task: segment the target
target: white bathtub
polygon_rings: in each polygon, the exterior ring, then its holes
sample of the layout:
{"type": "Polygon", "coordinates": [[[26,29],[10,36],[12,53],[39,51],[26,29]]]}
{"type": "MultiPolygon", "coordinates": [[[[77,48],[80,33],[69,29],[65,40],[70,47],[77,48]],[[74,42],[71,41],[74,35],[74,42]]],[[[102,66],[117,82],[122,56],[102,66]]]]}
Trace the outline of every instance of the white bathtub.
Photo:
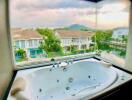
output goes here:
{"type": "MultiPolygon", "coordinates": [[[[79,62],[74,62],[73,64],[68,66],[64,71],[63,68],[50,68],[53,66],[50,66],[46,68],[42,68],[26,75],[26,79],[27,79],[29,83],[28,88],[30,91],[32,95],[32,100],[82,100],[87,97],[88,98],[92,95],[93,95],[103,90],[111,85],[112,85],[117,78],[117,73],[113,70],[111,68],[107,68],[103,66],[99,63],[94,61],[77,61],[79,62]]],[[[29,92],[28,90],[27,92],[29,92]]]]}

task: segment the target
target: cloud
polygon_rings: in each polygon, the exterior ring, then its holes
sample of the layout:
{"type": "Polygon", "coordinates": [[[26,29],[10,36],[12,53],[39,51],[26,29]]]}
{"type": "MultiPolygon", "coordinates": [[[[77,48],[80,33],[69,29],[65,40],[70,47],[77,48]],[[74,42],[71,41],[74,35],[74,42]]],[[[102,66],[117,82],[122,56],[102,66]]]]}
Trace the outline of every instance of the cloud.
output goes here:
{"type": "Polygon", "coordinates": [[[129,2],[125,2],[128,0],[111,0],[106,0],[99,3],[97,5],[93,3],[84,1],[82,0],[39,0],[11,0],[10,3],[10,13],[11,27],[63,27],[68,26],[71,24],[81,24],[92,27],[95,27],[95,11],[96,6],[98,6],[97,8],[99,12],[98,15],[98,23],[99,27],[106,28],[117,27],[123,25],[129,26],[128,25],[127,19],[128,21],[129,2]]]}
{"type": "Polygon", "coordinates": [[[107,1],[103,1],[99,3],[98,4],[98,28],[109,29],[115,28],[118,27],[128,27],[129,25],[129,10],[130,4],[129,0],[105,0],[107,1]]]}
{"type": "Polygon", "coordinates": [[[50,9],[44,10],[46,9],[39,11],[31,11],[29,12],[24,14],[24,12],[22,13],[23,12],[18,12],[11,15],[11,20],[12,24],[17,21],[17,25],[14,26],[21,26],[21,24],[23,24],[28,27],[29,26],[31,25],[32,28],[33,25],[37,27],[41,26],[46,27],[61,27],[69,25],[73,23],[87,23],[87,25],[89,24],[88,21],[90,21],[91,18],[95,19],[93,18],[95,17],[91,17],[90,19],[90,15],[95,15],[95,11],[94,9],[84,8],[83,9],[77,8],[71,8],[65,9],[63,8],[59,9],[50,9]]]}
{"type": "Polygon", "coordinates": [[[83,8],[96,7],[93,5],[94,3],[82,0],[53,0],[55,1],[51,0],[25,0],[27,1],[23,0],[22,1],[20,0],[12,0],[13,4],[13,6],[17,9],[26,11],[26,10],[30,11],[28,10],[36,10],[49,9],[64,8],[83,8]]]}
{"type": "Polygon", "coordinates": [[[98,4],[98,8],[97,6],[99,13],[105,13],[103,14],[108,13],[112,12],[110,13],[114,12],[112,13],[117,12],[128,12],[129,10],[130,3],[129,0],[105,0],[107,1],[103,1],[99,3],[98,4]]]}
{"type": "Polygon", "coordinates": [[[115,12],[111,13],[110,11],[110,13],[102,14],[100,13],[98,16],[98,28],[109,29],[120,27],[128,27],[129,25],[129,13],[125,12],[117,12],[119,13],[115,12]]]}
{"type": "MultiPolygon", "coordinates": [[[[42,3],[44,0],[32,0],[32,3],[31,0],[27,0],[25,3],[24,1],[20,2],[20,0],[13,0],[11,3],[11,9],[10,13],[11,17],[11,25],[15,27],[19,26],[20,27],[60,27],[67,26],[73,23],[80,23],[84,24],[89,25],[89,19],[92,19],[88,16],[93,15],[95,15],[95,9],[92,4],[88,7],[85,7],[87,2],[84,3],[84,1],[78,0],[54,0],[57,2],[53,2],[51,6],[51,0],[46,0],[44,1],[46,2],[42,3]],[[75,3],[75,1],[80,1],[77,3],[75,3]],[[41,5],[46,5],[44,6],[39,6],[41,5]],[[42,2],[38,2],[41,1],[43,1],[42,2]],[[81,5],[83,6],[78,6],[81,5]]],[[[90,23],[92,23],[91,20],[90,23]]]]}

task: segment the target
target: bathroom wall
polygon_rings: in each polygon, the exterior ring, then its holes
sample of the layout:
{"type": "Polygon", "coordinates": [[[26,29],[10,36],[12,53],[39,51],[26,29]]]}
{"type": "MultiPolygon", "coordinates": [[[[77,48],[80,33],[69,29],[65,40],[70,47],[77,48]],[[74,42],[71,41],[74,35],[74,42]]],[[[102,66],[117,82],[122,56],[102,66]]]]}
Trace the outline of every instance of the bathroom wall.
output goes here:
{"type": "Polygon", "coordinates": [[[9,0],[0,0],[0,100],[4,100],[2,99],[7,88],[8,87],[12,77],[13,71],[13,62],[11,58],[12,58],[11,46],[10,39],[10,35],[8,30],[9,26],[8,15],[8,10],[7,6],[8,2],[7,1],[9,0]]]}

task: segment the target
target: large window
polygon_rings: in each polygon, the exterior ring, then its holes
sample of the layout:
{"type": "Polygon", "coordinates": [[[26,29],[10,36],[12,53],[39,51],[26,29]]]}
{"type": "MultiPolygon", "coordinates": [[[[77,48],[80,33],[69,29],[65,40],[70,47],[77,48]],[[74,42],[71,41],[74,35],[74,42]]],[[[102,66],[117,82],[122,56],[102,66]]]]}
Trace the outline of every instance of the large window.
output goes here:
{"type": "Polygon", "coordinates": [[[22,50],[25,56],[19,60],[16,61],[17,65],[22,64],[28,64],[32,62],[36,62],[41,61],[43,62],[48,61],[52,58],[58,59],[62,57],[67,56],[81,54],[89,54],[92,52],[98,52],[102,55],[108,54],[112,54],[122,59],[125,59],[126,47],[127,40],[129,29],[128,31],[129,13],[129,4],[128,0],[113,0],[113,2],[110,0],[104,0],[99,3],[94,3],[84,0],[58,0],[53,2],[52,0],[29,0],[25,1],[17,0],[10,0],[10,17],[11,29],[16,31],[12,31],[12,37],[15,42],[17,38],[16,46],[19,47],[20,41],[21,40],[20,50],[16,50],[14,47],[14,52],[22,50]],[[42,51],[38,53],[38,51],[42,51]]]}
{"type": "MultiPolygon", "coordinates": [[[[20,50],[14,50],[16,55],[18,51],[24,51],[25,56],[21,60],[17,60],[16,62],[17,64],[21,64],[21,62],[25,62],[25,64],[31,62],[37,62],[39,58],[42,61],[46,61],[52,59],[50,58],[55,58],[55,59],[59,58],[63,56],[67,56],[93,52],[93,46],[90,46],[91,37],[92,37],[95,31],[95,26],[96,28],[95,22],[96,14],[96,4],[94,3],[83,0],[58,0],[53,2],[52,0],[31,0],[25,1],[15,0],[11,0],[10,3],[10,13],[11,29],[14,30],[12,34],[13,41],[15,41],[17,36],[17,41],[19,41],[20,46],[20,50]],[[37,53],[39,49],[42,52],[37,53]],[[22,41],[19,40],[24,40],[22,41]]],[[[19,46],[17,42],[16,41],[16,45],[19,46]]]]}
{"type": "Polygon", "coordinates": [[[33,40],[28,40],[28,44],[29,48],[32,48],[33,46],[33,40]]]}
{"type": "Polygon", "coordinates": [[[129,0],[112,0],[114,2],[111,2],[111,0],[104,0],[99,3],[98,2],[97,9],[98,7],[97,12],[97,30],[95,36],[96,36],[97,48],[97,49],[101,51],[103,53],[101,53],[103,57],[115,63],[120,64],[122,65],[120,66],[124,66],[126,54],[127,44],[129,29],[129,14],[130,4],[129,0]]]}
{"type": "Polygon", "coordinates": [[[15,46],[13,47],[20,48],[20,44],[18,40],[16,41],[15,42],[15,46]]]}

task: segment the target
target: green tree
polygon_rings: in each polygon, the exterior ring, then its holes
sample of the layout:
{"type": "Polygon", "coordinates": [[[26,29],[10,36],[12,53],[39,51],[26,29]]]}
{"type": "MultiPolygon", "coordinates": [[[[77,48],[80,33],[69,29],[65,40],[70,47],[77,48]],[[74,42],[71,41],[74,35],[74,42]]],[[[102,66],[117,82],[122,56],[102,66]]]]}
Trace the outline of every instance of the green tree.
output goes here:
{"type": "Polygon", "coordinates": [[[74,54],[78,53],[77,52],[77,48],[73,45],[71,45],[70,48],[70,52],[74,54]]]}
{"type": "Polygon", "coordinates": [[[101,49],[103,45],[103,48],[108,48],[108,45],[105,45],[104,42],[109,42],[111,40],[112,34],[112,30],[103,31],[101,30],[97,30],[94,35],[93,34],[92,40],[95,44],[96,48],[101,49]]]}
{"type": "Polygon", "coordinates": [[[27,60],[26,51],[20,48],[16,50],[15,51],[15,56],[17,57],[18,54],[20,57],[19,59],[15,59],[19,61],[27,60]]]}
{"type": "Polygon", "coordinates": [[[128,36],[126,35],[122,35],[122,41],[127,42],[128,40],[128,36]]]}
{"type": "Polygon", "coordinates": [[[40,44],[40,48],[45,50],[47,53],[50,52],[58,52],[62,51],[61,43],[59,39],[55,36],[54,31],[54,30],[46,28],[44,29],[37,29],[37,30],[39,33],[40,34],[43,36],[43,40],[45,40],[40,44]]]}

